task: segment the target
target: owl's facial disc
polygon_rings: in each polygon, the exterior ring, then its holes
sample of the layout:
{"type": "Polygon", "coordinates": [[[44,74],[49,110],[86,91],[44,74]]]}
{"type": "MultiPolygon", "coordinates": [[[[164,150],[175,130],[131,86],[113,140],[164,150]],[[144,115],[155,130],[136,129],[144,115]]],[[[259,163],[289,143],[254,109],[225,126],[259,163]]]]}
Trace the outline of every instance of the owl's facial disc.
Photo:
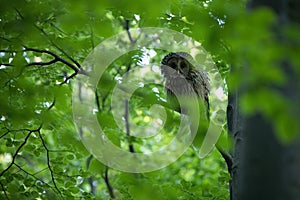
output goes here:
{"type": "Polygon", "coordinates": [[[168,70],[167,76],[174,78],[185,77],[187,76],[190,70],[189,68],[190,66],[189,62],[185,59],[181,57],[176,57],[169,59],[167,62],[167,66],[171,68],[172,69],[168,70]]]}

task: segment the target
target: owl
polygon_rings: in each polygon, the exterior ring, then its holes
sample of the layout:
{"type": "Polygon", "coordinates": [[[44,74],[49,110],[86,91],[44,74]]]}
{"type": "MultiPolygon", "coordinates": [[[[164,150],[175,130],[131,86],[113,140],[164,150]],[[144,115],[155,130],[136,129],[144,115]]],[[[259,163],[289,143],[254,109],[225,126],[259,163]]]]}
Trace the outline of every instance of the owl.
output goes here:
{"type": "Polygon", "coordinates": [[[203,70],[195,67],[195,62],[192,56],[185,52],[177,52],[175,53],[170,53],[163,58],[161,62],[161,72],[165,79],[165,88],[167,100],[173,109],[179,112],[184,112],[182,107],[179,104],[177,97],[182,96],[188,97],[194,95],[196,95],[201,102],[204,103],[205,111],[204,110],[206,120],[209,120],[209,96],[210,88],[209,79],[207,73],[203,70]]]}

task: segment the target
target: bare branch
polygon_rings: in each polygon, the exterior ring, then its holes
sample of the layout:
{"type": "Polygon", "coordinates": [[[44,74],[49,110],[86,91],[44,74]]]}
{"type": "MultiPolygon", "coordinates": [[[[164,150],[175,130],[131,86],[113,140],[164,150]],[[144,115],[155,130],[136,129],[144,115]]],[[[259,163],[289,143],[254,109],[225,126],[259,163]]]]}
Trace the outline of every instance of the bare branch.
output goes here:
{"type": "MultiPolygon", "coordinates": [[[[60,85],[62,85],[66,83],[71,79],[77,75],[77,74],[81,74],[89,76],[89,75],[86,71],[81,68],[80,64],[69,56],[61,49],[59,50],[62,51],[74,64],[75,62],[75,65],[67,61],[56,54],[50,51],[46,50],[37,49],[33,48],[23,47],[26,49],[23,51],[30,51],[38,53],[44,53],[52,56],[54,59],[48,62],[37,62],[29,63],[27,66],[39,65],[40,66],[50,65],[57,62],[60,62],[66,65],[75,71],[74,73],[67,77],[65,79],[60,85]]],[[[56,48],[60,48],[58,47],[56,46],[56,48]]]]}
{"type": "Polygon", "coordinates": [[[217,150],[218,150],[225,161],[227,166],[228,171],[231,176],[232,173],[233,163],[233,159],[230,153],[225,151],[225,150],[220,147],[217,144],[216,148],[217,146],[217,150]]]}
{"type": "Polygon", "coordinates": [[[67,61],[63,59],[59,56],[52,52],[47,50],[43,50],[39,49],[31,48],[24,46],[25,50],[23,51],[30,51],[39,53],[43,53],[53,56],[55,61],[57,62],[58,61],[63,62],[61,63],[65,64],[71,68],[76,72],[80,71],[79,70],[76,66],[67,61]]]}
{"type": "Polygon", "coordinates": [[[0,63],[0,65],[7,66],[14,66],[12,64],[8,63],[0,63]]]}
{"type": "Polygon", "coordinates": [[[130,26],[130,22],[127,18],[125,21],[125,26],[124,27],[126,31],[131,44],[135,43],[135,41],[133,39],[129,30],[130,26]]]}
{"type": "Polygon", "coordinates": [[[129,116],[129,102],[126,98],[125,103],[125,113],[124,118],[125,118],[126,134],[128,139],[129,147],[129,151],[132,153],[136,152],[135,151],[131,140],[130,131],[129,116]]]}
{"type": "MultiPolygon", "coordinates": [[[[95,197],[96,192],[96,188],[94,184],[94,180],[93,176],[91,176],[88,178],[88,182],[90,186],[91,190],[91,195],[92,193],[95,197]]],[[[93,158],[93,155],[91,155],[87,158],[86,163],[86,170],[88,171],[90,164],[93,158]]]]}
{"type": "Polygon", "coordinates": [[[113,199],[116,198],[115,193],[114,195],[114,190],[109,181],[108,172],[109,168],[107,166],[106,169],[104,173],[104,175],[102,175],[102,177],[104,180],[108,190],[111,198],[113,199]]]}
{"type": "Polygon", "coordinates": [[[12,53],[14,52],[10,50],[0,49],[0,52],[3,53],[12,53]]]}
{"type": "Polygon", "coordinates": [[[52,109],[55,105],[56,101],[55,97],[52,103],[48,108],[47,110],[48,110],[52,109]]]}
{"type": "Polygon", "coordinates": [[[54,59],[48,62],[33,62],[26,65],[28,66],[44,66],[53,64],[59,61],[58,59],[54,59]]]}
{"type": "Polygon", "coordinates": [[[81,67],[81,65],[74,59],[70,56],[61,48],[51,41],[50,41],[54,47],[55,47],[60,51],[69,59],[76,65],[79,70],[81,67]]]}
{"type": "Polygon", "coordinates": [[[95,99],[98,111],[100,111],[100,106],[99,95],[96,89],[95,94],[95,99]]]}
{"type": "Polygon", "coordinates": [[[4,40],[8,42],[10,42],[12,41],[4,37],[0,36],[0,39],[4,40]]]}
{"type": "Polygon", "coordinates": [[[34,174],[30,173],[22,168],[21,166],[15,163],[13,164],[26,174],[32,177],[36,180],[41,182],[42,183],[46,185],[53,190],[54,193],[55,191],[55,189],[50,185],[41,179],[36,176],[37,173],[34,174]]]}
{"type": "Polygon", "coordinates": [[[49,152],[54,153],[62,153],[62,152],[75,153],[73,151],[65,149],[59,150],[50,150],[49,148],[49,152]]]}
{"type": "MultiPolygon", "coordinates": [[[[130,131],[129,114],[130,116],[129,109],[129,101],[127,98],[124,103],[125,103],[125,112],[124,117],[125,119],[126,133],[128,141],[129,149],[130,152],[133,153],[135,152],[134,147],[132,143],[131,137],[130,135],[130,131]]],[[[131,34],[129,30],[130,22],[127,18],[125,21],[125,25],[124,27],[127,32],[127,34],[131,44],[134,44],[135,42],[132,38],[131,34]]],[[[127,67],[126,72],[128,72],[130,70],[131,64],[130,62],[127,67]]]]}
{"type": "Polygon", "coordinates": [[[14,154],[12,158],[12,162],[9,164],[7,168],[3,170],[0,174],[0,177],[4,175],[12,166],[15,162],[16,158],[18,154],[22,148],[27,142],[29,138],[33,132],[39,132],[41,128],[41,125],[38,129],[34,130],[30,130],[26,137],[25,138],[24,142],[20,145],[14,154]]]}
{"type": "Polygon", "coordinates": [[[68,83],[68,81],[74,77],[79,73],[76,72],[67,77],[65,79],[60,85],[64,85],[62,84],[68,83]]]}
{"type": "Polygon", "coordinates": [[[7,135],[9,132],[10,134],[10,130],[7,130],[5,133],[0,136],[0,139],[7,135]]]}
{"type": "Polygon", "coordinates": [[[54,29],[58,30],[58,31],[66,36],[67,36],[67,33],[65,32],[54,24],[53,22],[50,22],[50,24],[54,29]]]}
{"type": "Polygon", "coordinates": [[[0,183],[2,190],[3,191],[6,198],[7,199],[9,199],[4,187],[4,186],[0,181],[0,183]]]}
{"type": "Polygon", "coordinates": [[[93,155],[91,155],[87,158],[86,163],[86,170],[88,170],[91,162],[93,158],[93,155]]]}
{"type": "Polygon", "coordinates": [[[41,140],[42,144],[46,151],[47,163],[48,169],[49,169],[52,181],[55,188],[59,193],[61,196],[61,192],[58,188],[55,181],[54,175],[53,175],[54,173],[51,167],[50,160],[49,150],[45,143],[45,142],[39,130],[38,133],[41,140]]]}
{"type": "Polygon", "coordinates": [[[49,36],[43,29],[36,25],[34,25],[35,27],[36,28],[40,31],[48,38],[50,43],[61,52],[69,59],[79,68],[81,68],[81,65],[74,59],[70,56],[61,48],[57,45],[50,39],[49,40],[49,36]]]}

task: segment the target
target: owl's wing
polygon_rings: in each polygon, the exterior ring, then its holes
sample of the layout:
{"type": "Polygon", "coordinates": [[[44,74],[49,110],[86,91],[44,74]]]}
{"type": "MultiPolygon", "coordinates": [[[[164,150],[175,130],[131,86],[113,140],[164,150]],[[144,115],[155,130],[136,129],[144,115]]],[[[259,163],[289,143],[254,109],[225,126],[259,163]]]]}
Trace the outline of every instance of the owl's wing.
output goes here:
{"type": "Polygon", "coordinates": [[[210,118],[210,110],[209,99],[210,85],[208,76],[206,72],[204,71],[198,71],[196,76],[195,77],[196,80],[193,81],[193,86],[195,90],[195,91],[200,98],[200,102],[202,100],[205,106],[206,119],[209,120],[210,118]]]}
{"type": "Polygon", "coordinates": [[[204,71],[196,71],[197,75],[195,77],[193,82],[193,86],[195,91],[199,97],[198,101],[200,112],[200,117],[197,125],[196,125],[192,123],[191,126],[191,130],[195,129],[196,128],[197,129],[197,133],[195,136],[193,143],[193,147],[197,150],[199,150],[202,145],[204,139],[208,129],[209,125],[210,113],[209,98],[209,94],[210,88],[209,79],[207,73],[204,71]],[[195,125],[197,127],[192,127],[195,125]]]}

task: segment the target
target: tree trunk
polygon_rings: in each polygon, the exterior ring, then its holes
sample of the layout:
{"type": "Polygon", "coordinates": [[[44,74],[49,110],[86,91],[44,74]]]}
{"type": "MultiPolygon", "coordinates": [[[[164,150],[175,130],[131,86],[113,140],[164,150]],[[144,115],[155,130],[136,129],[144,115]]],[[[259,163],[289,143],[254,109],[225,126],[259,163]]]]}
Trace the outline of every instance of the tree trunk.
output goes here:
{"type": "Polygon", "coordinates": [[[243,134],[243,122],[242,117],[240,114],[238,102],[239,96],[239,90],[229,91],[228,99],[227,116],[228,130],[234,140],[234,144],[235,146],[234,151],[232,156],[233,162],[232,169],[230,169],[232,179],[229,184],[230,188],[230,199],[237,199],[238,192],[240,181],[240,176],[241,174],[239,164],[239,160],[241,156],[240,153],[241,153],[242,141],[243,136],[240,134],[243,134]]]}
{"type": "MultiPolygon", "coordinates": [[[[231,133],[234,140],[235,147],[233,157],[233,163],[231,187],[231,199],[234,200],[269,200],[281,200],[285,199],[292,200],[300,200],[300,139],[296,139],[292,142],[287,144],[282,143],[275,134],[273,122],[265,118],[263,114],[258,112],[250,116],[242,117],[239,113],[239,93],[248,91],[244,89],[237,91],[231,91],[229,95],[229,100],[227,114],[229,132],[231,133]]],[[[266,6],[274,10],[278,17],[278,25],[293,22],[299,23],[300,19],[298,12],[300,9],[300,3],[295,0],[254,0],[248,3],[248,9],[253,9],[262,6],[266,6]]],[[[279,89],[274,86],[274,89],[279,90],[288,99],[296,104],[300,102],[299,87],[299,81],[294,68],[291,65],[289,61],[286,61],[281,66],[289,81],[283,88],[279,89]]],[[[296,109],[294,115],[299,116],[296,109]]],[[[261,56],[265,56],[262,51],[261,56]]]]}

